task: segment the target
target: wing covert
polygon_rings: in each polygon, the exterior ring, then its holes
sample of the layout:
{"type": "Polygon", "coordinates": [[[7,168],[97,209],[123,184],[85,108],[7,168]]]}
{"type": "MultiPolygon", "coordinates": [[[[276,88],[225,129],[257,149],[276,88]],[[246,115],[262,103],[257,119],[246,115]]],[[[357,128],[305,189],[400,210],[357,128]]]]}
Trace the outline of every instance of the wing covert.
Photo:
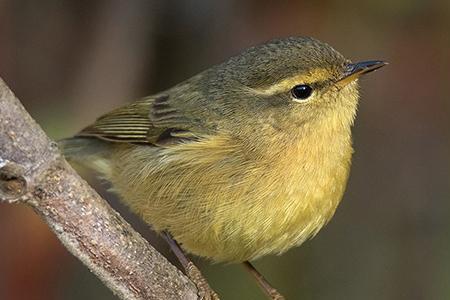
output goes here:
{"type": "Polygon", "coordinates": [[[77,136],[88,136],[114,142],[138,143],[153,144],[165,144],[169,140],[176,139],[182,131],[184,137],[189,136],[189,130],[184,129],[182,125],[188,123],[186,118],[175,108],[168,103],[169,95],[162,95],[155,97],[142,99],[119,108],[97,119],[95,123],[82,130],[77,136]]]}

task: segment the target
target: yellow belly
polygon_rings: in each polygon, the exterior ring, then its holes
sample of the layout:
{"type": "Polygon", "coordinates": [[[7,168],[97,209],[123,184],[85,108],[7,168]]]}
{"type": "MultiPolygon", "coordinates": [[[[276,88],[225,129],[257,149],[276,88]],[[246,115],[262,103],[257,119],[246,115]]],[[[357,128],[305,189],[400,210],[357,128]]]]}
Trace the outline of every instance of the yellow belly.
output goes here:
{"type": "MultiPolygon", "coordinates": [[[[134,146],[125,148],[114,157],[115,167],[110,179],[115,189],[130,207],[157,231],[168,230],[184,249],[194,254],[209,258],[215,261],[238,262],[249,260],[268,254],[279,254],[315,235],[318,231],[332,216],[343,194],[348,174],[351,152],[350,143],[347,150],[334,153],[327,153],[328,157],[305,157],[306,153],[296,153],[301,149],[297,146],[283,154],[268,160],[240,155],[239,149],[220,146],[221,141],[202,145],[198,143],[188,144],[176,149],[152,150],[144,146],[134,146]],[[143,164],[136,166],[131,161],[131,157],[143,164]]],[[[223,141],[227,146],[230,142],[223,141]]]]}

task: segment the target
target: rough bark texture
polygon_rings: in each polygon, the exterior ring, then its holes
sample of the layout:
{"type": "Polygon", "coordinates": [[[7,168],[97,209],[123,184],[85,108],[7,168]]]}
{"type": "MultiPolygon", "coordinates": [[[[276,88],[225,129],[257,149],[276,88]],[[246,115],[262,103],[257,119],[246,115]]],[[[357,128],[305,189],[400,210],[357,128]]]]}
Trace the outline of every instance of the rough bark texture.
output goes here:
{"type": "Polygon", "coordinates": [[[56,144],[50,140],[30,116],[0,78],[0,202],[23,203],[31,206],[46,222],[69,251],[78,258],[118,296],[123,299],[198,299],[196,289],[192,282],[152,247],[80,177],[68,164],[61,155],[56,144]]]}

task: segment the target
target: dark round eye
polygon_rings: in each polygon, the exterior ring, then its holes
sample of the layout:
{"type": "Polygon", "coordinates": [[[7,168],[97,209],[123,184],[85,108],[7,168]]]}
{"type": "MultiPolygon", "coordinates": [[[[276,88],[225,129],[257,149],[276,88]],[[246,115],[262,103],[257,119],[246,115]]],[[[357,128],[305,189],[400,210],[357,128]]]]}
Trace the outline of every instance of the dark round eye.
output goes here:
{"type": "Polygon", "coordinates": [[[308,98],[312,93],[313,89],[308,85],[307,85],[301,84],[303,85],[297,85],[292,88],[291,92],[293,96],[297,99],[304,100],[308,98]]]}

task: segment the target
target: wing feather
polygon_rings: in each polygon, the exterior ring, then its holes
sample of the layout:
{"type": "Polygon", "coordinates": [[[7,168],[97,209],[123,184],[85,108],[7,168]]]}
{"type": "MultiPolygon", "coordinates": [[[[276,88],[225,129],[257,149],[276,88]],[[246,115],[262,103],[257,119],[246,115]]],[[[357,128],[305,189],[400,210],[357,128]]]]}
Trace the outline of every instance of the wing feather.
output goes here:
{"type": "Polygon", "coordinates": [[[168,102],[169,96],[165,95],[160,95],[162,96],[146,98],[129,104],[123,107],[117,109],[101,117],[93,124],[82,130],[77,136],[90,136],[109,141],[118,142],[155,144],[166,143],[168,139],[180,138],[178,136],[189,137],[188,131],[182,128],[187,119],[183,117],[181,113],[168,102]],[[179,132],[185,132],[181,136],[179,132]]]}

